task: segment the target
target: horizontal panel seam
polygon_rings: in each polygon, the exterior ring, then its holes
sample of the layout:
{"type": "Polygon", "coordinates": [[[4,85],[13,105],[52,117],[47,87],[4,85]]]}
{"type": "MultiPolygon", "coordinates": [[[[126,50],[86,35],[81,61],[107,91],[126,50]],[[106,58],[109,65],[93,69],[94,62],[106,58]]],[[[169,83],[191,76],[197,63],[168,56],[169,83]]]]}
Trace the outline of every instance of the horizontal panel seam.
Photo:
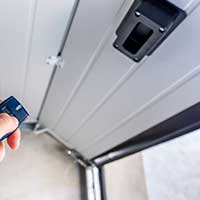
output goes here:
{"type": "Polygon", "coordinates": [[[133,76],[137,71],[145,62],[147,60],[147,56],[145,59],[138,64],[134,63],[127,71],[117,82],[106,94],[94,108],[91,112],[89,112],[85,118],[81,122],[76,130],[72,132],[71,136],[70,134],[68,141],[69,140],[73,137],[79,134],[80,129],[95,115],[98,111],[113,95],[128,81],[130,77],[134,77],[133,76]]]}
{"type": "Polygon", "coordinates": [[[62,110],[58,115],[58,117],[53,127],[54,130],[58,127],[59,123],[71,104],[74,98],[78,92],[82,85],[86,79],[94,64],[94,63],[98,58],[107,43],[108,39],[110,38],[114,28],[117,21],[116,18],[118,19],[118,16],[117,16],[121,10],[125,2],[125,0],[122,5],[117,12],[116,16],[111,24],[107,29],[101,40],[98,45],[88,62],[85,68],[79,78],[72,90],[64,105],[62,110]]]}
{"type": "Polygon", "coordinates": [[[85,149],[84,147],[79,150],[83,151],[81,150],[86,151],[92,146],[98,142],[103,140],[106,136],[111,135],[116,131],[126,124],[131,120],[132,120],[136,117],[141,114],[148,109],[160,101],[164,98],[168,96],[184,85],[192,79],[198,75],[199,75],[200,71],[200,65],[199,65],[179,79],[174,83],[172,84],[163,91],[159,93],[159,94],[155,96],[148,102],[142,106],[137,110],[133,112],[126,117],[117,124],[113,126],[110,130],[106,131],[102,134],[97,134],[100,136],[94,139],[93,143],[87,144],[87,146],[85,149]]]}

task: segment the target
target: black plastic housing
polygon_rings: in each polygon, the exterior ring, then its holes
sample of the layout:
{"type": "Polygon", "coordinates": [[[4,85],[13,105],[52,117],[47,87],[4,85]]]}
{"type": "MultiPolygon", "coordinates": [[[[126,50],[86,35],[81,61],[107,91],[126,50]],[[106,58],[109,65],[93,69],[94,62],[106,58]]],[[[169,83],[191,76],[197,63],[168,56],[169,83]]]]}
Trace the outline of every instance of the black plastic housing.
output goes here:
{"type": "Polygon", "coordinates": [[[136,0],[131,7],[123,20],[120,25],[116,32],[117,38],[113,44],[115,48],[135,61],[138,62],[146,55],[150,55],[183,20],[186,16],[185,12],[171,3],[165,0],[136,0]]]}

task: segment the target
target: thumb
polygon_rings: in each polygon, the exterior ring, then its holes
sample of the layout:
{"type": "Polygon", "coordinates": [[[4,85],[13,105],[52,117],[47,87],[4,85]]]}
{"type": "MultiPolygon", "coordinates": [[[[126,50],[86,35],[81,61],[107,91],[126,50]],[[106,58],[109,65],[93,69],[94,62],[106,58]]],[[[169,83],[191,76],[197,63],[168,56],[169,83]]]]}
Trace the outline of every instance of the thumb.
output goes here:
{"type": "Polygon", "coordinates": [[[18,123],[19,123],[17,119],[14,117],[12,117],[6,113],[0,113],[0,137],[1,137],[7,133],[9,133],[13,131],[18,127],[18,123]]]}
{"type": "Polygon", "coordinates": [[[0,162],[4,159],[5,155],[5,151],[4,144],[3,142],[0,142],[0,162]]]}

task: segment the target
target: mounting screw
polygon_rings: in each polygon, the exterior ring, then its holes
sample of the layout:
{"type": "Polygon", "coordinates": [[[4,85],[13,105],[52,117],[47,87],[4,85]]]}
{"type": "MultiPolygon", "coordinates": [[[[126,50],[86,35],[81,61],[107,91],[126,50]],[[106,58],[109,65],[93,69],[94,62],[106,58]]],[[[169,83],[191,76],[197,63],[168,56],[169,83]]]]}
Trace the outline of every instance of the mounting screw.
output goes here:
{"type": "Polygon", "coordinates": [[[134,58],[135,61],[139,61],[139,58],[137,57],[134,58]]]}
{"type": "Polygon", "coordinates": [[[135,14],[138,18],[141,14],[140,12],[136,11],[135,14]]]}
{"type": "Polygon", "coordinates": [[[166,29],[162,27],[160,27],[159,30],[161,33],[165,32],[166,29]]]}
{"type": "Polygon", "coordinates": [[[115,42],[114,47],[118,48],[119,47],[118,44],[117,45],[115,42]]]}
{"type": "Polygon", "coordinates": [[[71,149],[70,151],[69,149],[67,152],[68,155],[71,155],[72,153],[71,149]]]}

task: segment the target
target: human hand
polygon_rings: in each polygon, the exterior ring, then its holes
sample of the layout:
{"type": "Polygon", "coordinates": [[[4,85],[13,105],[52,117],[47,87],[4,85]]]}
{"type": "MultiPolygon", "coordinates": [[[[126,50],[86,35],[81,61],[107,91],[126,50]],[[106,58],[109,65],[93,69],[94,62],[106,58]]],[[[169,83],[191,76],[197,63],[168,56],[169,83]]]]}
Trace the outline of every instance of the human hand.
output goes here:
{"type": "MultiPolygon", "coordinates": [[[[0,137],[1,137],[7,133],[14,131],[7,139],[8,146],[13,150],[15,150],[19,147],[21,134],[19,129],[15,130],[18,126],[18,120],[14,117],[11,116],[6,113],[0,113],[0,137]]],[[[5,155],[5,147],[3,142],[4,141],[0,142],[0,161],[2,161],[5,155]]]]}

